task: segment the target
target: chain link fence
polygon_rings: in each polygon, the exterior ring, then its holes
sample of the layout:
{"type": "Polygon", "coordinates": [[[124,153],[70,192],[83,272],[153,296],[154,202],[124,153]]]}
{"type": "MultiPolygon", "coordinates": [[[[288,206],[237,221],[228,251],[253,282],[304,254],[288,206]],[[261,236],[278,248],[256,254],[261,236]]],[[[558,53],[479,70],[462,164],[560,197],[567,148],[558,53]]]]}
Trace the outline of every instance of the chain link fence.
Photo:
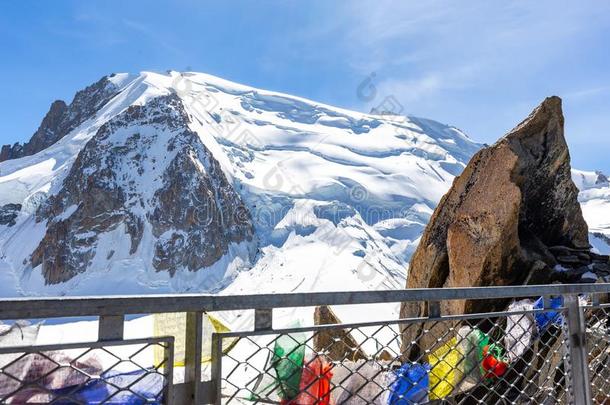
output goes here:
{"type": "Polygon", "coordinates": [[[603,305],[592,305],[585,307],[587,360],[591,386],[592,402],[595,404],[610,404],[610,305],[605,304],[603,305]]]}
{"type": "Polygon", "coordinates": [[[167,403],[166,399],[171,398],[172,367],[173,351],[173,338],[152,338],[141,340],[132,340],[4,348],[0,348],[0,403],[5,404],[89,404],[158,404],[167,403]],[[163,350],[164,358],[156,365],[153,361],[153,350],[163,350]]]}
{"type": "Polygon", "coordinates": [[[404,320],[362,324],[330,325],[269,331],[218,334],[216,344],[220,346],[225,339],[240,339],[231,351],[221,356],[219,373],[220,403],[243,404],[408,404],[441,403],[464,404],[478,403],[545,404],[566,403],[569,399],[569,355],[566,327],[563,320],[566,315],[565,308],[505,312],[500,314],[467,315],[435,320],[428,319],[404,320]],[[403,343],[401,337],[405,330],[422,328],[416,340],[403,343]]]}
{"type": "MultiPolygon", "coordinates": [[[[0,346],[0,403],[111,404],[281,404],[285,405],[386,404],[610,404],[610,322],[609,285],[574,285],[440,289],[236,296],[179,295],[152,297],[82,298],[0,301],[0,319],[87,316],[99,314],[99,341],[41,346],[27,343],[0,346]],[[174,359],[174,336],[162,336],[125,340],[123,334],[125,314],[165,314],[186,311],[182,326],[181,361],[174,359]],[[426,302],[429,316],[381,321],[383,314],[375,315],[372,322],[342,323],[331,311],[335,305],[353,305],[354,312],[366,305],[401,302],[426,302]],[[502,299],[510,303],[506,311],[470,314],[441,314],[446,300],[489,300],[502,299]],[[274,309],[314,307],[314,325],[273,329],[274,309]],[[243,321],[210,330],[204,316],[228,311],[243,321]]],[[[20,334],[20,341],[27,342],[28,330],[13,326],[9,332],[20,334]]]]}

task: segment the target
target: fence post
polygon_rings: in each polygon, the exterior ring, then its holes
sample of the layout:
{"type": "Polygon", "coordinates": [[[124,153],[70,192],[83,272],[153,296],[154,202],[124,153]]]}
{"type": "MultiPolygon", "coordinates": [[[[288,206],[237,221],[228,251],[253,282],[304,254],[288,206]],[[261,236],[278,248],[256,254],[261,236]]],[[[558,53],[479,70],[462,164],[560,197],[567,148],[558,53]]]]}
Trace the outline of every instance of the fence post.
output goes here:
{"type": "Polygon", "coordinates": [[[101,341],[119,340],[123,340],[124,330],[124,315],[103,315],[99,317],[98,326],[98,340],[101,341]]]}
{"type": "Polygon", "coordinates": [[[175,337],[170,336],[166,342],[166,345],[164,351],[165,362],[163,367],[167,385],[164,391],[164,404],[175,404],[174,391],[174,380],[173,376],[174,360],[174,349],[175,337]]]}
{"type": "Polygon", "coordinates": [[[255,309],[254,329],[255,331],[266,330],[271,330],[273,326],[273,308],[267,308],[265,309],[255,309]]]}
{"type": "Polygon", "coordinates": [[[202,348],[203,311],[187,312],[186,325],[185,348],[185,377],[184,381],[191,386],[190,390],[191,404],[201,404],[201,370],[202,348]]]}
{"type": "Polygon", "coordinates": [[[212,359],[211,374],[212,389],[210,399],[211,399],[210,403],[219,404],[221,403],[222,379],[222,358],[223,354],[222,343],[223,343],[222,336],[216,333],[213,333],[212,338],[212,351],[211,355],[212,359]]]}
{"type": "Polygon", "coordinates": [[[573,400],[575,404],[592,404],[592,399],[590,383],[588,372],[588,357],[586,343],[586,329],[584,317],[582,310],[579,304],[578,296],[574,295],[568,295],[564,297],[567,311],[567,321],[570,367],[569,374],[573,400]]]}
{"type": "Polygon", "coordinates": [[[440,318],[441,316],[441,310],[440,301],[428,301],[428,317],[431,318],[440,318]]]}

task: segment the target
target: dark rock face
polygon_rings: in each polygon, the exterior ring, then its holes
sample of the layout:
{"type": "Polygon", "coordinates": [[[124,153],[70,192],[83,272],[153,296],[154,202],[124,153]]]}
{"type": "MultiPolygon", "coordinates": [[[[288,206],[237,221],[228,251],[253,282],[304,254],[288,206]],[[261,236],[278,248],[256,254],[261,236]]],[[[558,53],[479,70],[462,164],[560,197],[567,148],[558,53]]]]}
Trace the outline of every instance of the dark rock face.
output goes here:
{"type": "Polygon", "coordinates": [[[51,146],[85,121],[95,115],[98,110],[117,94],[118,90],[115,85],[110,82],[106,76],[96,83],[78,92],[69,106],[62,100],[54,101],[39,127],[30,140],[24,144],[4,145],[0,151],[0,162],[32,155],[51,146]]]}
{"type": "Polygon", "coordinates": [[[156,207],[148,218],[153,227],[153,233],[158,239],[155,248],[154,266],[159,270],[166,270],[173,274],[175,268],[184,265],[191,271],[210,266],[225,253],[229,243],[251,238],[253,233],[250,223],[250,214],[238,195],[227,181],[218,163],[204,147],[197,150],[198,137],[193,133],[186,133],[180,151],[172,162],[163,177],[164,186],[155,193],[156,207]],[[208,172],[204,175],[192,176],[199,171],[198,161],[204,153],[208,154],[208,172]]]}
{"type": "MultiPolygon", "coordinates": [[[[578,191],[571,178],[569,153],[563,132],[564,121],[559,97],[551,97],[546,99],[530,116],[495,144],[476,153],[462,174],[455,179],[451,189],[443,198],[433,214],[410,264],[407,288],[459,287],[547,283],[551,281],[554,268],[559,262],[549,247],[564,246],[570,249],[589,250],[588,231],[577,199],[578,191]]],[[[468,313],[503,309],[505,302],[454,301],[443,304],[443,314],[468,313]]],[[[401,317],[427,316],[427,305],[413,303],[402,305],[401,317]]],[[[414,341],[422,331],[412,328],[404,332],[403,341],[414,341]]]]}
{"type": "Polygon", "coordinates": [[[0,208],[0,225],[4,225],[11,226],[15,225],[16,221],[15,221],[22,207],[21,204],[6,204],[0,208]]]}
{"type": "MultiPolygon", "coordinates": [[[[97,253],[96,248],[100,235],[123,226],[130,239],[130,254],[134,254],[139,248],[147,228],[152,237],[154,255],[151,264],[157,271],[168,271],[173,275],[175,269],[182,267],[194,271],[213,264],[226,253],[231,242],[250,241],[254,235],[249,213],[210,152],[201,142],[198,136],[188,128],[189,119],[179,98],[175,96],[162,96],[149,101],[144,106],[133,106],[101,127],[81,151],[64,182],[61,191],[47,200],[37,211],[37,221],[48,220],[47,232],[31,257],[31,267],[41,266],[47,284],[63,282],[86,270],[97,253]]],[[[115,253],[107,252],[109,258],[115,253]]]]}
{"type": "Polygon", "coordinates": [[[609,181],[608,177],[605,175],[600,171],[596,171],[597,177],[595,185],[608,185],[609,181]]]}

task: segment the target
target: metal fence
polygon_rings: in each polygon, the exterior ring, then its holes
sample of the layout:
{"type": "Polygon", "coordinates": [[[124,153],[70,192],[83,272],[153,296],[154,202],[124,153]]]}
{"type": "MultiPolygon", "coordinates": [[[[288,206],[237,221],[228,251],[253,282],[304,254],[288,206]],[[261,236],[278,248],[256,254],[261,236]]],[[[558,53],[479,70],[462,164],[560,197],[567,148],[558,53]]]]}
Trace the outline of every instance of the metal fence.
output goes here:
{"type": "Polygon", "coordinates": [[[92,403],[161,403],[163,399],[172,397],[172,368],[167,365],[173,364],[172,347],[172,337],[135,340],[105,341],[98,342],[0,348],[0,403],[20,404],[25,403],[83,404],[92,403]],[[153,351],[157,346],[165,353],[163,361],[158,365],[145,364],[146,351],[153,351]],[[100,369],[100,358],[106,358],[107,368],[100,369]],[[150,386],[151,390],[141,389],[150,386]]]}
{"type": "Polygon", "coordinates": [[[0,348],[0,403],[25,403],[23,396],[37,403],[123,403],[128,396],[133,403],[324,404],[400,404],[440,403],[461,404],[602,404],[610,402],[610,304],[605,304],[610,284],[567,285],[291,294],[236,296],[178,295],[124,297],[91,297],[0,300],[0,320],[84,316],[99,316],[99,339],[93,342],[0,348]],[[371,304],[372,303],[426,302],[428,315],[419,318],[389,319],[381,313],[377,319],[366,322],[273,328],[274,310],[284,308],[371,304]],[[157,336],[135,340],[124,340],[123,326],[126,315],[168,313],[186,312],[186,359],[180,382],[174,367],[174,336],[157,336]],[[252,327],[212,334],[210,347],[202,347],[205,334],[202,314],[228,310],[252,314],[252,327]],[[471,314],[442,314],[441,304],[451,300],[501,300],[516,302],[507,311],[471,314]],[[94,353],[112,359],[104,369],[91,373],[85,360],[94,353]],[[152,361],[143,352],[160,349],[162,361],[152,361]],[[211,353],[211,364],[202,366],[203,351],[211,353]],[[95,400],[81,398],[84,390],[98,395],[95,400]],[[33,364],[42,369],[34,379],[29,372],[33,364]],[[144,396],[142,386],[148,387],[144,396]]]}

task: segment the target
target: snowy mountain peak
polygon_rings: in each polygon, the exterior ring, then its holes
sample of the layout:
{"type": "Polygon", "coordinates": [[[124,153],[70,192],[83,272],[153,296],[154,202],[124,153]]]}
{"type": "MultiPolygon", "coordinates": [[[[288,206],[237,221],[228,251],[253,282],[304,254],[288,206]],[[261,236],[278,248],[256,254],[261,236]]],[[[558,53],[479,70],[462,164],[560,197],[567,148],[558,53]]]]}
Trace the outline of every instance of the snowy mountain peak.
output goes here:
{"type": "Polygon", "coordinates": [[[357,113],[285,94],[240,85],[206,74],[192,72],[144,73],[111,75],[82,91],[67,107],[56,106],[58,116],[44,125],[57,129],[35,152],[0,162],[0,279],[4,294],[95,294],[158,291],[220,291],[224,293],[386,288],[403,287],[408,262],[432,210],[479,146],[458,129],[426,119],[357,113]]]}
{"type": "MultiPolygon", "coordinates": [[[[174,95],[152,98],[143,106],[133,105],[103,125],[81,150],[64,181],[61,190],[41,204],[36,213],[36,223],[46,221],[46,233],[31,256],[31,267],[40,266],[46,283],[53,284],[67,281],[92,267],[105,267],[116,261],[135,256],[150,263],[156,271],[169,271],[171,275],[182,268],[192,271],[211,266],[227,253],[231,244],[251,241],[253,230],[247,210],[209,151],[188,127],[189,120],[179,98],[174,95]]],[[[211,273],[208,284],[214,286],[211,273]]]]}
{"type": "Polygon", "coordinates": [[[609,179],[603,172],[599,171],[584,171],[580,170],[572,169],[572,178],[575,183],[580,190],[587,190],[593,188],[601,188],[609,186],[609,179]]]}

